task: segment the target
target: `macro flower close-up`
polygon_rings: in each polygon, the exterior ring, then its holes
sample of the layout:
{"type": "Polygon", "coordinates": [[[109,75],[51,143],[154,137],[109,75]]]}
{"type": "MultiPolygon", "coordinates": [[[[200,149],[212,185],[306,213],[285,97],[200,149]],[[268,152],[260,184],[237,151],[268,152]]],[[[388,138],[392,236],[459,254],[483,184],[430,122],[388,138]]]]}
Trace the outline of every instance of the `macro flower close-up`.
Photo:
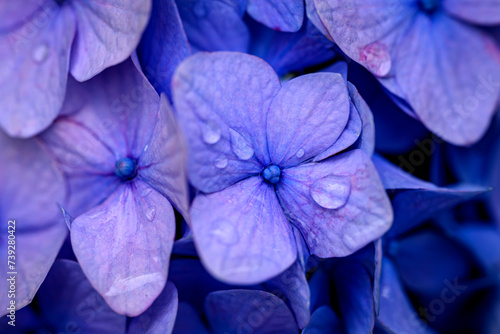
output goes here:
{"type": "Polygon", "coordinates": [[[0,333],[159,334],[500,334],[500,0],[0,0],[0,279],[0,333]]]}

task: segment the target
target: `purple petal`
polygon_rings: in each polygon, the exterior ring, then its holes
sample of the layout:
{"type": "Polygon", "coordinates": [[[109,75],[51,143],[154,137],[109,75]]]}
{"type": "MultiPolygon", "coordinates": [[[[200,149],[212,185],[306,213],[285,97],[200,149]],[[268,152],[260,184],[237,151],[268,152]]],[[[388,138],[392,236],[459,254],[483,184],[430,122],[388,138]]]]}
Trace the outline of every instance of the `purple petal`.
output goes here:
{"type": "Polygon", "coordinates": [[[262,291],[240,290],[216,291],[208,295],[205,302],[205,312],[208,320],[215,333],[250,333],[261,334],[282,333],[286,334],[291,333],[299,333],[296,323],[290,311],[281,299],[267,292],[262,291]]]}
{"type": "Polygon", "coordinates": [[[2,105],[2,111],[0,115],[0,125],[9,135],[19,137],[30,137],[47,128],[57,116],[62,105],[66,88],[67,75],[69,66],[69,57],[71,46],[75,32],[74,15],[69,7],[64,6],[56,12],[41,8],[44,21],[33,21],[42,20],[38,15],[34,15],[31,20],[24,21],[22,26],[8,34],[3,35],[0,33],[0,76],[0,101],[2,105]],[[45,23],[40,26],[40,22],[45,23]]]}
{"type": "Polygon", "coordinates": [[[264,281],[279,274],[292,265],[297,255],[296,245],[291,227],[280,207],[273,187],[263,181],[259,175],[237,183],[219,192],[207,195],[200,195],[196,197],[192,205],[191,214],[194,239],[202,261],[210,273],[216,278],[225,282],[244,284],[252,284],[264,281]]]}
{"type": "MultiPolygon", "coordinates": [[[[44,18],[46,19],[52,17],[59,9],[57,2],[45,2],[45,0],[27,0],[25,1],[4,1],[2,4],[2,10],[0,13],[0,31],[4,32],[5,31],[10,30],[29,21],[34,15],[38,18],[44,18]]],[[[16,37],[22,38],[31,37],[34,31],[24,31],[16,37]]]]}
{"type": "Polygon", "coordinates": [[[149,308],[143,313],[137,317],[131,320],[126,334],[141,334],[145,333],[152,334],[167,334],[172,333],[177,312],[178,304],[177,291],[175,285],[168,281],[163,291],[149,308]]]}
{"type": "Polygon", "coordinates": [[[244,0],[214,1],[205,1],[201,0],[187,1],[181,0],[177,2],[182,22],[190,43],[194,51],[229,51],[248,52],[250,37],[249,31],[242,18],[245,4],[244,0]]]}
{"type": "Polygon", "coordinates": [[[373,155],[375,147],[375,127],[372,113],[369,107],[357,90],[349,81],[347,84],[351,101],[354,105],[359,114],[362,121],[363,126],[360,139],[358,143],[358,148],[364,151],[367,155],[371,157],[373,155]]]}
{"type": "Polygon", "coordinates": [[[145,147],[145,151],[140,159],[140,163],[139,168],[143,168],[140,173],[140,178],[167,197],[178,211],[182,214],[186,220],[189,216],[189,211],[188,186],[186,180],[186,156],[183,142],[169,103],[164,95],[162,95],[155,127],[151,138],[151,142],[145,147]]]}
{"type": "Polygon", "coordinates": [[[387,235],[394,236],[399,235],[413,228],[441,210],[452,207],[461,202],[465,201],[486,191],[488,189],[474,186],[465,186],[453,188],[447,188],[439,187],[429,182],[423,181],[417,178],[397,167],[378,155],[374,155],[373,160],[383,183],[385,188],[391,192],[394,211],[394,223],[387,235]]]}
{"type": "Polygon", "coordinates": [[[323,23],[320,18],[317,11],[314,0],[305,0],[306,10],[306,14],[309,21],[325,36],[331,41],[333,40],[324,24],[323,23]]]}
{"type": "Polygon", "coordinates": [[[272,100],[280,88],[280,82],[272,68],[259,58],[244,54],[225,52],[216,53],[199,53],[189,58],[178,67],[173,77],[173,94],[174,104],[181,127],[186,135],[189,157],[188,172],[192,185],[204,192],[212,192],[220,190],[250,175],[259,173],[264,163],[269,162],[265,133],[266,115],[272,100]]]}
{"type": "Polygon", "coordinates": [[[344,330],[340,319],[338,315],[328,306],[325,305],[320,307],[316,310],[312,314],[310,323],[304,329],[302,333],[305,334],[324,334],[339,333],[343,333],[344,330]]]}
{"type": "Polygon", "coordinates": [[[67,235],[67,228],[57,206],[56,202],[62,202],[65,194],[61,175],[57,169],[55,163],[46,152],[42,145],[34,139],[22,140],[9,138],[0,130],[0,159],[2,163],[0,167],[0,196],[2,200],[0,206],[0,218],[4,223],[0,233],[0,257],[5,265],[1,275],[0,290],[4,292],[0,297],[1,314],[5,314],[10,303],[7,292],[10,288],[6,279],[13,275],[6,272],[17,272],[16,279],[16,308],[20,309],[31,301],[50,268],[67,235]],[[9,230],[13,232],[16,241],[14,249],[10,249],[15,251],[15,269],[8,268],[8,253],[9,230]],[[8,222],[15,219],[15,223],[8,222]]]}
{"type": "Polygon", "coordinates": [[[152,16],[138,48],[138,55],[143,70],[148,79],[159,92],[164,92],[171,100],[171,79],[175,69],[181,62],[191,54],[191,50],[174,0],[168,0],[164,1],[153,1],[152,16]]]}
{"type": "Polygon", "coordinates": [[[443,7],[445,11],[456,17],[467,21],[473,24],[488,25],[496,25],[500,24],[500,1],[496,0],[449,0],[443,2],[443,7]]]}
{"type": "Polygon", "coordinates": [[[385,327],[395,333],[434,333],[421,320],[419,316],[412,306],[401,283],[393,263],[388,259],[384,257],[383,261],[381,279],[381,289],[380,312],[377,320],[382,323],[385,327]]]}
{"type": "Polygon", "coordinates": [[[355,61],[361,64],[377,76],[386,76],[391,72],[392,64],[391,54],[395,43],[407,26],[411,24],[413,15],[418,11],[418,7],[408,0],[395,2],[391,0],[372,1],[360,0],[345,1],[341,0],[315,0],[314,2],[319,16],[330,35],[346,55],[355,61]]]}
{"type": "Polygon", "coordinates": [[[389,200],[378,177],[377,173],[372,163],[366,154],[360,150],[354,150],[333,157],[316,164],[305,164],[294,168],[286,169],[282,172],[282,180],[276,188],[282,205],[286,208],[285,212],[294,223],[301,231],[312,253],[320,257],[347,256],[379,237],[388,230],[392,222],[392,211],[389,200]]]}
{"type": "Polygon", "coordinates": [[[397,80],[409,103],[425,126],[440,137],[455,145],[468,145],[480,139],[486,131],[493,115],[500,91],[500,83],[496,78],[500,77],[500,51],[490,36],[476,28],[462,24],[443,15],[431,18],[420,14],[398,46],[396,69],[397,80]],[[436,47],[440,45],[447,45],[446,48],[436,47]]]}
{"type": "Polygon", "coordinates": [[[126,325],[126,317],[113,312],[98,293],[94,289],[86,278],[79,265],[75,262],[67,260],[57,260],[52,268],[42,286],[37,294],[38,305],[45,321],[49,322],[53,330],[57,332],[65,332],[71,330],[80,331],[83,333],[98,333],[107,334],[124,333],[126,325]]]}
{"type": "Polygon", "coordinates": [[[349,116],[349,98],[345,84],[340,74],[326,73],[316,73],[297,77],[286,83],[272,102],[267,120],[267,133],[269,154],[273,163],[282,167],[289,167],[310,159],[321,153],[334,144],[346,126],[349,116]]]}
{"type": "Polygon", "coordinates": [[[173,209],[166,198],[143,182],[139,180],[121,186],[102,204],[76,218],[72,224],[71,238],[74,251],[86,275],[96,289],[105,299],[112,309],[121,314],[136,316],[146,310],[161,292],[166,282],[169,260],[175,233],[175,219],[173,209]]]}
{"type": "Polygon", "coordinates": [[[310,320],[310,312],[309,308],[310,302],[310,294],[309,287],[304,271],[299,262],[295,262],[293,265],[280,275],[264,283],[266,288],[266,289],[278,297],[284,300],[293,312],[294,312],[299,328],[304,328],[310,320]]]}
{"type": "Polygon", "coordinates": [[[304,17],[304,4],[302,0],[247,0],[247,11],[250,16],[257,21],[267,26],[272,29],[285,32],[295,32],[299,30],[302,25],[304,17]]]}
{"type": "Polygon", "coordinates": [[[76,15],[77,25],[77,33],[71,56],[71,74],[79,81],[87,80],[109,67],[117,64],[127,59],[137,46],[149,20],[152,4],[152,0],[91,0],[87,1],[76,1],[70,2],[76,15]]]}

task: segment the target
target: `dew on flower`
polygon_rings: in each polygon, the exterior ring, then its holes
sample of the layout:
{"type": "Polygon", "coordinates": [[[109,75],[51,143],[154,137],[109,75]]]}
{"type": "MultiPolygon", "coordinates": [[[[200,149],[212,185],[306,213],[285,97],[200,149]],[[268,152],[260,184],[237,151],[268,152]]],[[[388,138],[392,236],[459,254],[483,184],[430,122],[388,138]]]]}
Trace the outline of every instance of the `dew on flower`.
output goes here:
{"type": "Polygon", "coordinates": [[[228,164],[228,160],[225,156],[221,155],[215,159],[215,166],[220,169],[224,169],[228,164]]]}
{"type": "Polygon", "coordinates": [[[38,63],[42,63],[47,59],[49,51],[49,48],[47,44],[44,43],[39,45],[34,49],[32,56],[34,61],[38,63]]]}
{"type": "Polygon", "coordinates": [[[216,144],[220,139],[221,137],[221,130],[219,126],[214,122],[210,120],[205,121],[207,122],[202,123],[202,135],[204,142],[210,145],[216,144]]]}
{"type": "Polygon", "coordinates": [[[231,146],[232,150],[237,157],[243,160],[247,160],[251,158],[253,156],[254,152],[253,148],[250,145],[240,133],[232,129],[229,129],[230,136],[231,140],[231,146]]]}
{"type": "Polygon", "coordinates": [[[309,189],[311,196],[316,203],[322,207],[328,209],[337,209],[346,204],[349,198],[351,187],[350,179],[346,177],[336,176],[328,176],[314,182],[309,189]]]}

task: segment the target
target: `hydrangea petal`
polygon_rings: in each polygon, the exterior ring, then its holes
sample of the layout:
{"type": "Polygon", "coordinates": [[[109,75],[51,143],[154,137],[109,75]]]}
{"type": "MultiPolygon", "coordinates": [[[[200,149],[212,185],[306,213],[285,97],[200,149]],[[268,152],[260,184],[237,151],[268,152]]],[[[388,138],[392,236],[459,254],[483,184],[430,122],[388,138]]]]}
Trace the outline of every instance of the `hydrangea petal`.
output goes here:
{"type": "Polygon", "coordinates": [[[3,109],[0,115],[0,125],[9,135],[19,137],[30,137],[40,132],[49,126],[58,114],[63,102],[65,92],[71,45],[75,32],[74,16],[70,8],[64,6],[56,13],[49,13],[50,17],[39,28],[33,21],[23,21],[24,25],[9,34],[4,35],[0,34],[0,57],[2,61],[0,65],[0,99],[3,109]],[[24,31],[33,29],[34,33],[25,36],[24,31]]]}
{"type": "Polygon", "coordinates": [[[178,300],[176,287],[171,282],[167,282],[163,291],[149,308],[143,313],[137,317],[132,319],[128,327],[127,334],[141,334],[145,333],[150,334],[168,334],[172,333],[177,312],[178,304],[178,300]]]}
{"type": "Polygon", "coordinates": [[[72,50],[71,65],[71,74],[79,81],[88,80],[106,68],[117,64],[127,59],[137,46],[149,20],[152,4],[152,0],[89,0],[87,1],[72,1],[71,4],[77,17],[77,33],[72,50]]]}
{"type": "Polygon", "coordinates": [[[319,16],[331,36],[345,54],[355,61],[359,63],[376,75],[382,77],[389,74],[393,65],[391,57],[395,43],[411,22],[413,16],[418,10],[414,0],[404,0],[395,2],[391,0],[372,1],[358,0],[349,1],[337,0],[315,0],[315,5],[319,16]]]}
{"type": "Polygon", "coordinates": [[[378,155],[374,155],[373,160],[375,165],[381,178],[382,182],[391,195],[394,212],[394,223],[387,236],[397,236],[415,227],[441,210],[452,207],[457,204],[487,191],[486,188],[474,186],[465,186],[453,188],[438,187],[431,183],[419,179],[397,167],[378,155]]]}
{"type": "MultiPolygon", "coordinates": [[[[46,2],[43,0],[27,0],[22,2],[14,1],[4,1],[2,4],[2,10],[0,13],[0,34],[4,32],[12,29],[26,22],[31,20],[33,16],[43,17],[46,19],[54,15],[58,11],[59,7],[56,2],[50,3],[46,2]]],[[[17,38],[27,38],[33,31],[28,32],[26,28],[26,31],[20,32],[17,38]]]]}
{"type": "Polygon", "coordinates": [[[264,283],[267,290],[285,301],[295,315],[296,320],[299,328],[304,328],[310,320],[310,312],[309,308],[310,302],[310,292],[305,273],[298,261],[296,261],[293,265],[280,275],[264,283]]]}
{"type": "Polygon", "coordinates": [[[0,297],[1,315],[6,314],[10,301],[7,293],[9,289],[7,279],[11,276],[6,272],[17,272],[16,279],[16,308],[19,309],[30,302],[47,274],[67,235],[67,228],[61,216],[56,203],[64,200],[65,193],[62,178],[53,161],[42,146],[35,139],[23,140],[9,138],[0,130],[0,158],[2,162],[0,169],[0,182],[1,186],[0,201],[0,218],[4,222],[0,234],[0,256],[5,266],[1,276],[0,288],[4,293],[0,297]],[[8,230],[13,230],[7,226],[14,226],[15,241],[15,270],[7,270],[8,259],[8,230]],[[15,224],[8,224],[9,220],[15,220],[15,224]]]}
{"type": "Polygon", "coordinates": [[[302,333],[305,334],[319,334],[342,333],[343,331],[342,324],[338,315],[328,306],[324,305],[315,310],[312,314],[310,323],[304,329],[302,333]]]}
{"type": "Polygon", "coordinates": [[[76,262],[67,260],[58,260],[54,264],[46,279],[37,295],[38,305],[45,321],[51,325],[51,329],[57,332],[76,331],[80,331],[83,333],[98,333],[107,334],[124,333],[126,325],[126,317],[113,312],[106,304],[100,295],[93,288],[76,262]]]}
{"type": "Polygon", "coordinates": [[[309,21],[314,24],[315,27],[325,36],[331,41],[333,40],[325,26],[321,20],[318,14],[314,0],[305,0],[306,10],[306,15],[309,21]]]}
{"type": "Polygon", "coordinates": [[[157,118],[151,141],[145,148],[144,152],[140,159],[140,178],[167,197],[178,211],[182,214],[186,220],[189,216],[189,206],[187,178],[185,169],[186,159],[183,140],[173,115],[170,105],[165,96],[162,94],[157,118]]]}
{"type": "Polygon", "coordinates": [[[209,272],[216,278],[225,282],[244,284],[252,284],[264,281],[279,274],[292,265],[296,258],[297,254],[296,244],[291,227],[281,209],[275,194],[274,188],[258,177],[251,177],[219,192],[207,195],[198,195],[193,202],[191,212],[192,226],[195,242],[202,261],[209,272]]]}
{"type": "Polygon", "coordinates": [[[405,38],[401,39],[396,58],[396,69],[398,83],[406,95],[406,98],[426,127],[439,136],[455,145],[468,145],[480,139],[486,131],[493,115],[500,91],[500,82],[495,79],[500,77],[500,51],[490,36],[476,28],[467,26],[443,15],[430,18],[424,15],[419,15],[407,33],[405,38]],[[440,47],[447,44],[446,48],[440,47]]]}
{"type": "Polygon", "coordinates": [[[192,1],[188,1],[178,0],[177,3],[184,28],[194,51],[227,51],[248,52],[250,37],[249,31],[242,18],[245,2],[241,0],[209,1],[198,0],[192,1]]]}
{"type": "Polygon", "coordinates": [[[297,77],[286,83],[272,102],[267,120],[267,137],[269,152],[272,162],[282,168],[293,166],[316,156],[335,143],[346,126],[349,116],[349,98],[343,78],[339,74],[327,73],[316,73],[297,77]]]}
{"type": "Polygon", "coordinates": [[[73,222],[71,232],[72,245],[76,256],[90,282],[105,299],[112,309],[121,314],[136,316],[144,312],[161,292],[166,282],[169,260],[175,233],[175,219],[173,210],[167,199],[142,181],[138,180],[121,186],[102,204],[76,218],[73,222]]]}
{"type": "Polygon", "coordinates": [[[302,25],[304,17],[304,4],[302,0],[247,0],[247,12],[251,17],[272,29],[285,32],[295,32],[299,30],[302,25]]]}
{"type": "Polygon", "coordinates": [[[389,259],[385,258],[383,260],[381,279],[381,289],[380,312],[377,320],[387,329],[395,333],[435,333],[427,325],[422,322],[419,316],[412,306],[407,296],[394,265],[389,259]]]}
{"type": "Polygon", "coordinates": [[[148,79],[158,92],[164,92],[171,100],[171,78],[176,67],[186,58],[192,53],[174,0],[167,0],[165,1],[153,1],[152,16],[141,41],[138,47],[138,56],[143,70],[148,79]]]}
{"type": "Polygon", "coordinates": [[[487,25],[496,25],[500,24],[500,1],[496,0],[450,0],[446,1],[443,1],[443,6],[446,11],[457,18],[462,19],[474,24],[487,25]]]}
{"type": "Polygon", "coordinates": [[[229,52],[218,52],[216,53],[199,53],[185,60],[176,70],[173,80],[173,99],[179,122],[186,135],[189,157],[188,172],[191,183],[203,192],[212,192],[220,190],[250,175],[259,173],[265,163],[269,162],[265,132],[266,115],[272,100],[280,88],[280,82],[272,68],[261,59],[248,55],[229,52]],[[236,148],[237,153],[232,149],[236,148]]]}
{"type": "Polygon", "coordinates": [[[250,332],[258,334],[285,333],[300,333],[290,311],[281,299],[267,292],[262,291],[240,290],[227,290],[221,291],[213,292],[207,296],[205,304],[205,312],[211,326],[216,333],[225,333],[250,332]]]}
{"type": "Polygon", "coordinates": [[[379,237],[388,230],[392,222],[392,211],[389,200],[378,177],[374,166],[366,154],[360,150],[355,150],[337,155],[320,163],[304,164],[293,168],[285,169],[282,173],[282,180],[276,187],[280,201],[289,217],[301,231],[312,253],[321,257],[335,257],[349,255],[379,237]],[[317,181],[324,182],[325,192],[316,197],[312,191],[316,189],[315,185],[317,181]],[[344,184],[349,186],[348,191],[344,191],[344,184]]]}

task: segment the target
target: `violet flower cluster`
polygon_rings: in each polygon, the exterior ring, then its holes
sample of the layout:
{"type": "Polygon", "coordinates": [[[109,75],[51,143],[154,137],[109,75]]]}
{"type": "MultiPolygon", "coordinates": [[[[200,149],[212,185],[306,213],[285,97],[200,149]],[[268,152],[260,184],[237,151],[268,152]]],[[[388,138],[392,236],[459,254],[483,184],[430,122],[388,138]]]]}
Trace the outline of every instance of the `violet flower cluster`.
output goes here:
{"type": "Polygon", "coordinates": [[[500,333],[500,75],[500,0],[38,0],[16,1],[0,0],[0,289],[0,333],[193,334],[345,333],[349,334],[500,333]]]}

